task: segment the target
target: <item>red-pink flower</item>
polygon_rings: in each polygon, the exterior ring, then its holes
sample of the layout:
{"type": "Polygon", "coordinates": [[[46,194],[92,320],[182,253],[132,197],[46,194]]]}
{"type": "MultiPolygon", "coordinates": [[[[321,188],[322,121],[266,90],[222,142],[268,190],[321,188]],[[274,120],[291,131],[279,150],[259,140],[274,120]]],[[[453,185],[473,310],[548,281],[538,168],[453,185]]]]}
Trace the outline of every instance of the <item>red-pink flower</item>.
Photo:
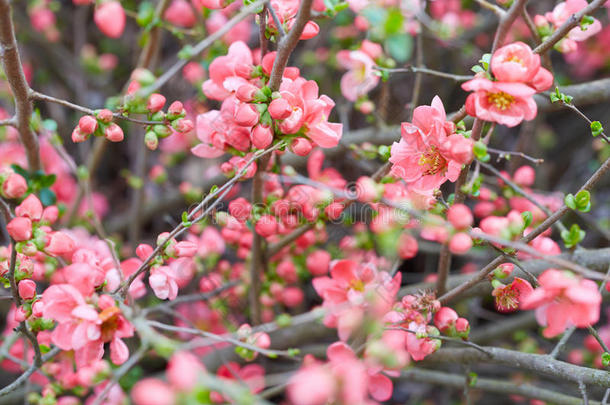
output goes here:
{"type": "Polygon", "coordinates": [[[512,312],[519,308],[519,305],[523,297],[527,297],[533,290],[531,284],[526,280],[516,277],[510,284],[506,285],[499,283],[492,292],[492,295],[495,299],[496,309],[500,312],[512,312]]]}
{"type": "Polygon", "coordinates": [[[521,299],[521,309],[536,309],[536,316],[539,323],[546,327],[543,333],[545,337],[549,338],[559,335],[569,326],[586,327],[595,324],[599,319],[601,302],[602,298],[595,282],[578,277],[569,272],[552,269],[548,269],[538,279],[540,286],[531,293],[521,299]]]}
{"type": "Polygon", "coordinates": [[[119,1],[112,0],[102,4],[96,8],[94,15],[94,21],[102,33],[111,38],[119,38],[123,33],[125,26],[125,21],[126,19],[124,9],[119,1]]]}
{"type": "MultiPolygon", "coordinates": [[[[552,12],[547,12],[545,15],[546,19],[557,29],[561,26],[576,13],[587,6],[588,2],[585,0],[567,0],[556,5],[552,12]]],[[[567,39],[575,41],[582,41],[598,33],[602,28],[602,26],[598,19],[593,18],[593,23],[589,25],[588,24],[584,30],[579,24],[568,32],[567,39]]]]}
{"type": "Polygon", "coordinates": [[[401,141],[392,145],[390,161],[393,165],[391,170],[393,174],[403,179],[412,188],[419,190],[427,190],[436,189],[447,180],[453,182],[457,180],[463,164],[469,162],[473,155],[456,157],[453,152],[456,145],[467,144],[469,149],[472,150],[472,140],[467,139],[460,135],[452,135],[455,130],[455,124],[446,121],[446,114],[442,102],[439,97],[435,96],[430,106],[420,106],[415,109],[412,123],[401,123],[401,141]],[[450,140],[451,136],[458,136],[462,141],[450,140]]]}
{"type": "Polygon", "coordinates": [[[248,46],[242,41],[237,41],[230,45],[227,55],[216,57],[209,66],[209,74],[210,78],[203,83],[202,88],[205,95],[210,98],[221,101],[226,99],[230,95],[237,91],[240,86],[248,83],[253,67],[253,62],[252,53],[248,46]]]}
{"type": "Polygon", "coordinates": [[[537,105],[532,96],[536,93],[535,89],[523,83],[507,82],[494,82],[485,78],[478,77],[463,84],[462,88],[467,91],[472,91],[466,101],[466,110],[469,115],[474,116],[482,120],[494,122],[511,127],[518,125],[524,120],[531,120],[537,115],[537,105]]]}

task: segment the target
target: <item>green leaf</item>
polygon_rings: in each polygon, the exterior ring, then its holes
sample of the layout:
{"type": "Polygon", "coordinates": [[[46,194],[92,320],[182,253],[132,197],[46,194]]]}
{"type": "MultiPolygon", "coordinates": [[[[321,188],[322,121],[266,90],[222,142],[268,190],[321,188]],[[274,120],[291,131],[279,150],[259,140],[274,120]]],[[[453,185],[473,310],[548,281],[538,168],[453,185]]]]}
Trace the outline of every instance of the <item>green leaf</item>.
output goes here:
{"type": "Polygon", "coordinates": [[[532,212],[528,211],[524,211],[521,215],[524,221],[524,225],[523,228],[527,228],[532,222],[533,218],[533,216],[532,212]]]}
{"type": "Polygon", "coordinates": [[[44,206],[48,206],[53,205],[56,203],[56,196],[54,192],[48,188],[44,188],[39,191],[39,198],[41,202],[44,206]]]}
{"type": "Polygon", "coordinates": [[[575,195],[569,194],[565,196],[564,201],[565,205],[571,209],[574,210],[576,210],[576,204],[574,196],[575,195]]]}
{"type": "Polygon", "coordinates": [[[592,136],[596,137],[602,134],[604,131],[602,124],[598,121],[593,121],[591,124],[591,128],[592,136]]]}
{"type": "Polygon", "coordinates": [[[595,19],[593,17],[586,15],[584,16],[583,16],[580,22],[580,27],[582,31],[586,31],[590,25],[592,25],[595,21],[595,19]]]}
{"type": "Polygon", "coordinates": [[[476,65],[471,68],[471,70],[475,73],[484,73],[485,71],[485,69],[479,65],[476,65]]]}
{"type": "Polygon", "coordinates": [[[610,353],[606,352],[605,351],[602,355],[602,364],[605,368],[606,367],[610,366],[610,353]]]}
{"type": "Polygon", "coordinates": [[[413,41],[412,37],[407,34],[401,34],[395,34],[390,36],[386,39],[385,44],[387,50],[390,55],[398,62],[404,63],[411,57],[413,49],[413,41]]]}
{"type": "Polygon", "coordinates": [[[581,190],[575,197],[575,204],[577,209],[583,212],[589,212],[591,208],[590,196],[590,192],[586,190],[581,190]]]}
{"type": "Polygon", "coordinates": [[[478,378],[478,375],[474,372],[470,372],[468,377],[469,381],[469,386],[472,387],[476,386],[478,378]]]}
{"type": "Polygon", "coordinates": [[[401,12],[397,9],[393,9],[393,10],[389,12],[384,25],[385,31],[387,35],[392,35],[400,33],[402,29],[403,25],[403,16],[401,12]]]}

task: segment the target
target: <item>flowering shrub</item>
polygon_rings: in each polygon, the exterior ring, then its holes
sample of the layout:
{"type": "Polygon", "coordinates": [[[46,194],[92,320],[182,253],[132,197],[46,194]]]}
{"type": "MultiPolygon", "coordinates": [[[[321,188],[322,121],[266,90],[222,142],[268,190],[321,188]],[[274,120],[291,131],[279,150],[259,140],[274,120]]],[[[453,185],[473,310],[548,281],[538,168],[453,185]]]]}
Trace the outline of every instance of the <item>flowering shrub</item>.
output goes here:
{"type": "Polygon", "coordinates": [[[609,396],[610,326],[604,291],[609,291],[608,204],[609,139],[604,129],[610,84],[607,74],[608,17],[599,11],[607,0],[528,1],[320,0],[167,0],[135,2],[74,0],[72,5],[44,0],[31,0],[23,10],[6,0],[0,0],[0,209],[3,233],[0,254],[4,325],[0,345],[0,366],[5,373],[0,395],[36,405],[282,403],[298,405],[404,403],[446,403],[447,389],[467,402],[493,403],[511,391],[510,403],[578,403],[609,396]],[[482,363],[505,368],[499,381],[482,363]]]}

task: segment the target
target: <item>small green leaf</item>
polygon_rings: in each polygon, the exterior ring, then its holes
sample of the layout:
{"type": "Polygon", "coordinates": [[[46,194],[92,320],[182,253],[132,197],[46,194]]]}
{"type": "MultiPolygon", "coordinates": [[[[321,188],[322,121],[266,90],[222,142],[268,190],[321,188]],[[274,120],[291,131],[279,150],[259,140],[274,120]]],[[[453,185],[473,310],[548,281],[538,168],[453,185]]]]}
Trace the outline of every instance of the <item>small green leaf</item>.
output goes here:
{"type": "Polygon", "coordinates": [[[583,16],[580,22],[580,27],[582,31],[586,31],[590,25],[592,25],[595,21],[595,19],[593,17],[586,15],[584,16],[583,16]]]}
{"type": "Polygon", "coordinates": [[[470,372],[468,376],[469,378],[468,377],[469,382],[468,382],[470,387],[472,387],[476,386],[478,378],[478,377],[477,373],[473,372],[470,372]]]}
{"type": "Polygon", "coordinates": [[[610,366],[610,353],[606,352],[605,351],[602,355],[602,364],[605,368],[606,367],[610,366]]]}
{"type": "Polygon", "coordinates": [[[591,128],[592,136],[595,137],[596,137],[602,134],[604,131],[602,124],[598,121],[593,121],[591,124],[591,128]]]}
{"type": "Polygon", "coordinates": [[[524,221],[524,226],[522,227],[526,228],[531,224],[533,219],[533,216],[532,212],[528,211],[525,211],[521,214],[524,221]]]}
{"type": "Polygon", "coordinates": [[[565,196],[564,201],[565,205],[571,209],[574,210],[576,210],[576,204],[574,196],[575,195],[569,194],[565,196]]]}
{"type": "Polygon", "coordinates": [[[413,40],[411,36],[407,34],[403,33],[397,33],[399,34],[394,34],[388,37],[385,42],[385,45],[388,52],[397,62],[404,63],[411,57],[413,49],[413,40]]]}
{"type": "Polygon", "coordinates": [[[39,198],[41,202],[44,206],[48,206],[53,205],[56,203],[56,196],[54,192],[48,188],[44,188],[39,191],[39,198]]]}

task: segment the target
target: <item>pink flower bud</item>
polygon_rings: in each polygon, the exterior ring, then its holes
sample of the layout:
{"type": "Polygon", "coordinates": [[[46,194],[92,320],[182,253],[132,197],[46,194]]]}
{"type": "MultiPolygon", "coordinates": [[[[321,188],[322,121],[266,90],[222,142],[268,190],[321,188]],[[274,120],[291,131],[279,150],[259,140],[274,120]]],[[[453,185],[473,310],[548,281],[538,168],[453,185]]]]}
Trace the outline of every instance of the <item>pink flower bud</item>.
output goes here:
{"type": "Polygon", "coordinates": [[[93,134],[97,128],[98,124],[96,118],[90,115],[86,115],[86,116],[81,117],[78,124],[78,128],[80,129],[81,133],[88,135],[93,134]]]}
{"type": "Polygon", "coordinates": [[[21,306],[17,308],[14,313],[14,318],[15,322],[20,323],[26,320],[27,318],[27,314],[23,306],[21,306]]]}
{"type": "Polygon", "coordinates": [[[169,106],[168,111],[168,115],[172,116],[173,117],[177,117],[186,114],[182,102],[178,101],[175,101],[169,106]]]}
{"type": "Polygon", "coordinates": [[[157,93],[154,93],[150,95],[150,96],[147,103],[147,108],[151,113],[155,113],[161,110],[164,106],[166,102],[166,98],[162,95],[157,93]]]}
{"type": "Polygon", "coordinates": [[[6,179],[2,185],[2,191],[6,198],[13,199],[21,197],[27,190],[28,186],[26,180],[20,175],[16,173],[11,172],[6,179]]]}
{"type": "Polygon", "coordinates": [[[67,235],[61,232],[55,232],[51,234],[45,250],[49,253],[53,255],[63,255],[71,253],[75,248],[75,242],[67,235]]]}
{"type": "Polygon", "coordinates": [[[463,334],[468,334],[470,328],[468,320],[465,320],[467,319],[459,317],[455,323],[456,330],[458,334],[462,335],[463,334]]]}
{"type": "Polygon", "coordinates": [[[173,387],[181,391],[189,392],[196,386],[199,376],[206,371],[202,363],[198,360],[197,356],[187,351],[178,351],[173,355],[168,363],[166,374],[168,380],[173,387]]]}
{"type": "Polygon", "coordinates": [[[536,27],[540,28],[545,26],[549,24],[548,20],[542,15],[536,15],[534,18],[534,23],[536,27]]]}
{"type": "Polygon", "coordinates": [[[184,66],[183,71],[183,75],[186,80],[192,84],[196,84],[202,82],[205,76],[205,71],[203,67],[199,63],[195,62],[190,62],[184,66]]]}
{"type": "Polygon", "coordinates": [[[468,234],[464,233],[458,233],[452,237],[449,243],[449,249],[452,253],[457,254],[463,254],[468,252],[472,247],[473,243],[471,238],[468,234]]]}
{"type": "Polygon", "coordinates": [[[277,232],[277,221],[275,217],[267,214],[262,216],[256,223],[255,228],[256,233],[266,238],[273,235],[277,232]]]}
{"type": "Polygon", "coordinates": [[[38,198],[34,194],[30,194],[22,203],[15,208],[15,215],[22,217],[27,217],[34,221],[39,221],[42,217],[43,212],[43,208],[42,204],[38,198]]]}
{"type": "Polygon", "coordinates": [[[533,185],[535,180],[535,171],[532,167],[528,166],[520,166],[515,172],[513,178],[514,182],[520,186],[529,187],[533,185]]]}
{"type": "Polygon", "coordinates": [[[417,239],[408,233],[405,232],[400,235],[398,242],[398,253],[401,259],[410,259],[416,256],[418,249],[418,244],[417,239]]]}
{"type": "Polygon", "coordinates": [[[314,276],[322,276],[327,275],[331,259],[330,253],[324,250],[316,250],[307,256],[306,262],[306,266],[309,272],[314,276]]]}
{"type": "Polygon", "coordinates": [[[144,139],[146,147],[150,150],[156,150],[159,144],[159,141],[157,136],[155,132],[153,131],[147,131],[145,135],[145,139],[144,139]]]}
{"type": "Polygon", "coordinates": [[[80,143],[85,141],[88,139],[89,135],[82,133],[78,126],[73,131],[71,135],[71,138],[74,143],[80,143]]]}
{"type": "Polygon", "coordinates": [[[313,148],[311,142],[306,139],[302,138],[298,138],[294,139],[290,146],[291,151],[297,155],[302,156],[306,156],[310,153],[313,148]]]}
{"type": "Polygon", "coordinates": [[[174,391],[170,386],[170,385],[156,378],[146,378],[137,382],[134,386],[131,392],[131,398],[135,405],[167,404],[171,404],[176,403],[177,397],[176,399],[174,391]]]}
{"type": "Polygon", "coordinates": [[[277,98],[272,101],[269,105],[268,110],[272,118],[278,120],[282,120],[287,118],[291,115],[292,111],[291,107],[287,100],[283,98],[277,98]]]}
{"type": "Polygon", "coordinates": [[[439,330],[444,333],[450,328],[451,328],[458,319],[458,314],[452,309],[448,307],[443,307],[434,315],[434,323],[439,330]]]}
{"type": "Polygon", "coordinates": [[[251,104],[243,103],[237,109],[234,116],[236,124],[242,126],[247,127],[251,127],[257,124],[260,118],[259,114],[255,106],[251,104]]]}
{"type": "Polygon", "coordinates": [[[474,220],[472,214],[470,210],[466,205],[462,204],[455,204],[449,208],[447,212],[447,218],[453,227],[457,229],[465,229],[472,226],[474,220]]]}
{"type": "Polygon", "coordinates": [[[32,306],[32,313],[35,317],[39,318],[43,316],[44,304],[42,300],[37,300],[32,306]]]}
{"type": "Polygon", "coordinates": [[[24,241],[31,239],[32,235],[32,223],[30,219],[25,217],[16,217],[9,222],[7,226],[7,230],[10,236],[17,242],[24,241]]]}
{"type": "Polygon", "coordinates": [[[294,264],[291,259],[286,259],[279,263],[276,269],[277,274],[288,283],[292,283],[297,282],[298,278],[294,264]]]}
{"type": "Polygon", "coordinates": [[[252,206],[245,198],[241,197],[234,200],[229,203],[229,213],[239,221],[243,222],[247,221],[250,217],[252,206]]]}
{"type": "Polygon", "coordinates": [[[18,289],[19,295],[23,300],[30,300],[34,298],[36,294],[36,284],[33,280],[27,279],[23,279],[25,280],[20,281],[18,285],[18,289]]]}
{"type": "Polygon", "coordinates": [[[106,109],[102,109],[97,112],[97,118],[102,122],[106,124],[109,124],[113,119],[113,114],[110,110],[106,109]]]}
{"type": "Polygon", "coordinates": [[[304,297],[304,293],[300,288],[296,287],[286,287],[282,293],[282,301],[284,305],[290,308],[298,306],[303,301],[304,297]]]}
{"type": "Polygon", "coordinates": [[[102,33],[111,38],[119,38],[123,33],[125,26],[125,12],[119,1],[114,0],[104,3],[97,7],[94,13],[94,21],[102,33]]]}
{"type": "Polygon", "coordinates": [[[42,216],[42,220],[47,222],[50,224],[52,224],[56,222],[58,218],[59,214],[59,210],[57,206],[49,206],[44,209],[43,212],[42,216]]]}
{"type": "Polygon", "coordinates": [[[172,126],[177,132],[184,133],[190,132],[194,127],[194,123],[189,119],[184,118],[180,118],[172,122],[172,126]]]}
{"type": "Polygon", "coordinates": [[[366,115],[370,114],[374,111],[375,107],[374,103],[369,100],[365,100],[367,101],[362,102],[357,105],[358,110],[362,113],[366,115]]]}
{"type": "Polygon", "coordinates": [[[197,252],[198,248],[197,244],[194,243],[189,241],[181,241],[177,243],[176,244],[174,248],[175,248],[176,255],[179,257],[193,257],[197,252]]]}
{"type": "Polygon", "coordinates": [[[324,211],[327,216],[330,220],[334,220],[338,219],[341,215],[344,209],[344,205],[342,203],[334,202],[333,202],[326,207],[324,211]]]}
{"type": "Polygon", "coordinates": [[[264,149],[268,147],[272,143],[273,139],[273,132],[270,127],[259,124],[253,130],[251,134],[251,139],[253,146],[259,149],[264,149]]]}
{"type": "Polygon", "coordinates": [[[124,137],[124,135],[123,131],[120,126],[114,123],[112,123],[104,130],[104,135],[106,139],[112,142],[119,142],[123,141],[124,137]]]}
{"type": "Polygon", "coordinates": [[[356,184],[357,190],[357,197],[360,202],[373,202],[378,200],[381,196],[379,189],[376,182],[371,178],[367,176],[363,176],[358,179],[356,184]]]}
{"type": "Polygon", "coordinates": [[[144,261],[154,252],[153,247],[147,244],[141,244],[136,247],[136,248],[135,252],[139,259],[143,261],[144,261]]]}
{"type": "Polygon", "coordinates": [[[248,83],[240,86],[237,90],[236,94],[236,98],[240,101],[247,103],[252,102],[256,94],[259,90],[259,88],[252,84],[248,83]]]}

